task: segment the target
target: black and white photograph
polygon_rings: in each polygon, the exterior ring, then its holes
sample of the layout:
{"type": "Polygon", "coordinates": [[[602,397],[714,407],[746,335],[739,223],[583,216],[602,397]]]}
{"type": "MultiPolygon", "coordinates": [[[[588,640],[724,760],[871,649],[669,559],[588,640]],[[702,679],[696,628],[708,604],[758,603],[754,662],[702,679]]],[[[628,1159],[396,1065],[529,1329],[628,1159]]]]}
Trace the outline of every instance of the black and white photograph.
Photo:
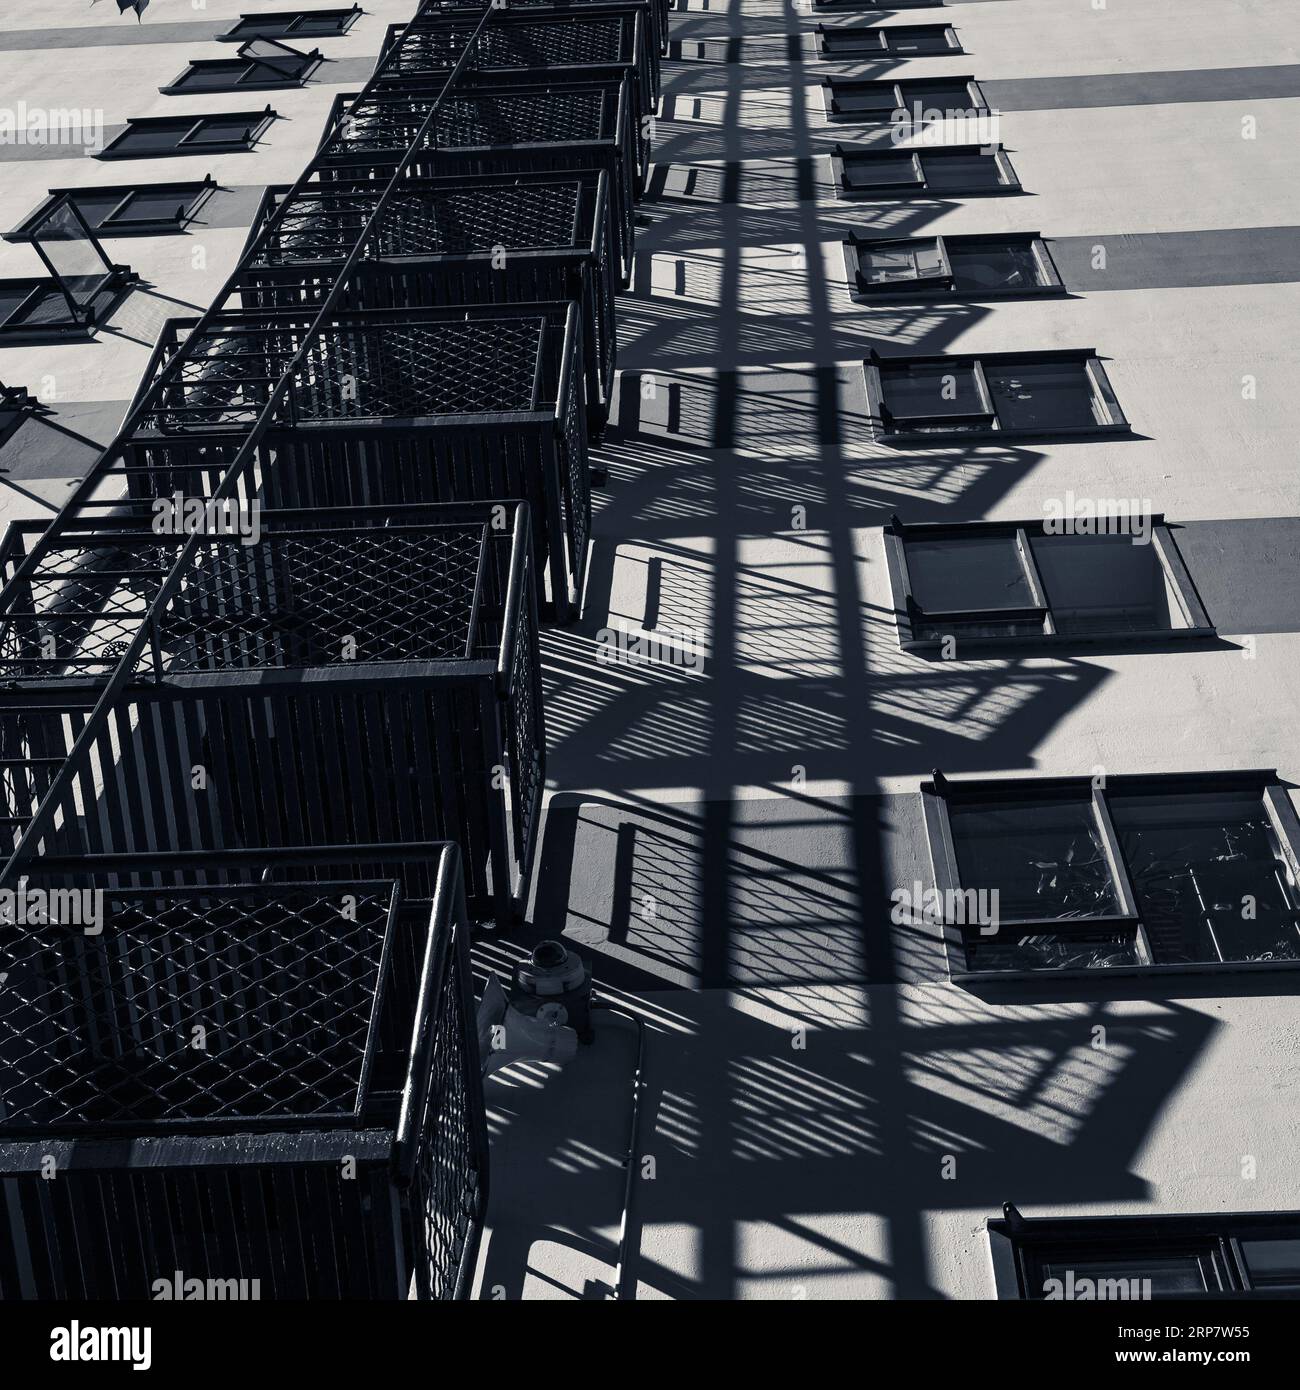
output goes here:
{"type": "Polygon", "coordinates": [[[1281,1367],[1300,1287],[1300,0],[306,0],[3,0],[0,4],[0,1338],[10,1370],[58,1377],[69,1363],[163,1375],[440,1373],[445,1338],[492,1350],[535,1325],[472,1303],[853,1303],[853,1326],[914,1372],[969,1371],[976,1338],[1046,1364],[1281,1367]]]}

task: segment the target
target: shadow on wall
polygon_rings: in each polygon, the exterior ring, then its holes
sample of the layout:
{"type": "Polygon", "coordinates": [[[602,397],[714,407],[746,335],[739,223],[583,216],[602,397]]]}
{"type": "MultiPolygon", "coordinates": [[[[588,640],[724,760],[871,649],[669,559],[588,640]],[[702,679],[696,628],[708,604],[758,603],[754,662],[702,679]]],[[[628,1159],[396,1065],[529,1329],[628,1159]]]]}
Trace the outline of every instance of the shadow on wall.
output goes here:
{"type": "MultiPolygon", "coordinates": [[[[745,78],[736,64],[719,69],[707,133],[675,129],[678,150],[717,162],[658,170],[642,215],[642,255],[669,257],[621,308],[622,383],[603,452],[611,483],[600,496],[585,622],[544,638],[553,794],[539,858],[533,926],[492,949],[521,954],[538,935],[564,934],[594,955],[598,989],[632,995],[651,1032],[641,1150],[656,1160],[655,1179],[635,1188],[634,1265],[646,1292],[679,1297],[791,1296],[795,1284],[923,1297],[952,1286],[953,1260],[985,1269],[982,1224],[1004,1202],[1117,1204],[1150,1198],[1136,1165],[1155,1123],[1197,1069],[1221,1024],[1196,1008],[1134,984],[1120,1000],[995,999],[950,987],[935,929],[889,922],[890,889],[931,877],[917,798],[878,795],[883,776],[1029,768],[1045,735],[1108,679],[1099,663],[1068,659],[929,666],[899,653],[893,613],[865,595],[860,533],[899,511],[910,521],[980,517],[1044,461],[1035,448],[893,450],[876,442],[852,362],[870,347],[941,353],[994,308],[929,305],[843,313],[821,249],[849,228],[915,235],[949,206],[932,200],[837,204],[817,160],[825,135],[796,69],[778,139],[791,158],[755,164],[742,119],[745,78]],[[600,663],[600,628],[619,619],[655,630],[690,629],[700,637],[703,667],[600,663]],[[630,587],[614,584],[616,564],[645,566],[643,611],[621,613],[630,587]],[[931,1212],[967,1214],[955,1248],[936,1249],[931,1212]],[[809,794],[794,770],[847,787],[841,798],[809,794]],[[765,257],[773,247],[803,248],[789,266],[765,257]],[[752,371],[775,357],[812,366],[752,371]]],[[[575,1088],[554,1139],[531,1154],[522,1213],[493,1273],[511,1290],[547,1240],[608,1263],[617,1237],[621,1120],[603,1131],[597,1098],[575,1088]]],[[[499,1119],[503,1134],[537,1124],[548,1087],[522,1078],[499,1119]]],[[[715,22],[674,26],[735,38],[753,22],[733,5],[715,22]]],[[[799,27],[791,4],[763,11],[769,34],[799,27]]]]}
{"type": "MultiPolygon", "coordinates": [[[[1009,1199],[1028,1205],[1071,1202],[1116,1205],[1152,1195],[1134,1165],[1167,1103],[1199,1064],[1220,1024],[1180,1002],[1100,1003],[998,1010],[960,992],[829,987],[643,994],[648,1044],[637,1161],[654,1160],[634,1184],[628,1255],[642,1297],[706,1298],[771,1297],[941,1297],[953,1288],[952,1262],[973,1266],[963,1285],[985,1295],[983,1221],[1009,1199]],[[966,1213],[966,1218],[931,1226],[930,1213],[966,1213]]],[[[483,1296],[519,1297],[528,1278],[549,1282],[547,1270],[587,1270],[588,1287],[552,1289],[570,1296],[597,1296],[616,1259],[632,1053],[602,1030],[595,1046],[564,1070],[520,1068],[492,1093],[494,1157],[527,1169],[494,1173],[495,1228],[486,1261],[483,1296]]]]}

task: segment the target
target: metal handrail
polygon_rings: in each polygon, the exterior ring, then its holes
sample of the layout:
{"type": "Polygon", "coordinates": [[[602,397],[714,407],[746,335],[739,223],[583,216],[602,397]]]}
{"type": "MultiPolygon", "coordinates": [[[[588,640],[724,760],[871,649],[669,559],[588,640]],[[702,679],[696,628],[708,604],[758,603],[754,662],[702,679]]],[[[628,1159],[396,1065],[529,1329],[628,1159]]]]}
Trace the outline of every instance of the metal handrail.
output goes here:
{"type": "MultiPolygon", "coordinates": [[[[53,779],[0,871],[0,883],[9,881],[32,854],[78,774],[128,682],[148,642],[158,643],[158,619],[177,590],[201,538],[196,534],[189,536],[169,574],[161,583],[144,622],[133,636],[69,751],[67,761],[53,779]]],[[[260,443],[323,324],[335,308],[346,280],[363,254],[365,244],[385,208],[388,196],[401,183],[442,103],[458,79],[469,55],[468,47],[444,83],[402,159],[397,162],[382,196],[322,304],[303,342],[268,397],[262,411],[212,494],[212,501],[230,496],[254,459],[260,443]]],[[[7,612],[14,600],[8,596],[37,570],[46,547],[46,538],[41,538],[0,595],[0,614],[7,612]]],[[[102,480],[102,468],[98,466],[80,483],[46,535],[56,535],[65,516],[74,515],[82,498],[88,498],[102,480]]],[[[101,460],[123,451],[145,405],[143,400],[139,411],[132,413],[101,460]]],[[[244,267],[241,259],[219,297],[198,321],[205,328],[227,295],[235,291],[244,267]]],[[[488,4],[480,17],[475,35],[489,22],[494,9],[488,4]]],[[[162,373],[178,370],[183,354],[178,352],[162,373]]],[[[308,180],[310,168],[296,182],[295,189],[308,180]]],[[[272,216],[276,226],[282,210],[272,216]]]]}

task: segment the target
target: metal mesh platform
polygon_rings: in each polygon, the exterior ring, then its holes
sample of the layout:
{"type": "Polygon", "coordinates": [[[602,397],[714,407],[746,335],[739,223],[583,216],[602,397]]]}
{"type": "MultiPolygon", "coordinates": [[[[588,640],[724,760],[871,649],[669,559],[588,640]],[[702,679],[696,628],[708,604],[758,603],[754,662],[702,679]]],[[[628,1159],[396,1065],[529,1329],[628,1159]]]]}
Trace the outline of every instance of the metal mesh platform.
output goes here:
{"type": "Polygon", "coordinates": [[[305,343],[307,348],[273,420],[283,425],[379,418],[480,415],[555,410],[565,327],[554,313],[482,307],[453,312],[435,310],[338,315],[308,341],[311,313],[249,313],[218,316],[207,330],[190,334],[164,383],[141,418],[140,433],[168,434],[185,430],[238,430],[251,427],[265,407],[269,385],[287,371],[305,343]]]}
{"type": "MultiPolygon", "coordinates": [[[[424,257],[489,252],[498,247],[508,251],[588,247],[592,241],[595,208],[578,178],[555,178],[542,182],[466,181],[455,187],[432,181],[426,186],[394,191],[362,253],[369,260],[390,257],[424,257]]],[[[348,254],[380,198],[380,188],[370,185],[347,191],[318,189],[298,194],[290,201],[269,237],[259,245],[251,265],[259,267],[289,266],[314,261],[341,262],[348,254]]]]}
{"type": "MultiPolygon", "coordinates": [[[[396,885],[342,883],[325,887],[180,888],[162,891],[98,890],[96,936],[80,921],[0,926],[0,1134],[103,1124],[129,1126],[214,1121],[318,1121],[359,1116],[364,1108],[385,938],[396,903],[396,885]]],[[[96,889],[29,890],[55,894],[56,911],[86,903],[96,889]]]]}
{"type": "Polygon", "coordinates": [[[490,25],[474,38],[477,21],[449,19],[434,26],[405,26],[381,60],[379,71],[382,78],[449,71],[469,44],[469,70],[608,64],[635,61],[631,24],[622,17],[593,17],[490,25]]]}
{"type": "Polygon", "coordinates": [[[375,92],[405,91],[415,84],[440,80],[464,58],[458,81],[464,87],[521,80],[531,82],[616,80],[625,74],[632,79],[639,118],[652,114],[659,91],[658,56],[641,10],[630,8],[565,14],[546,12],[536,18],[507,12],[497,15],[480,31],[477,16],[443,18],[391,26],[377,73],[375,92]]]}
{"type": "MultiPolygon", "coordinates": [[[[443,101],[420,147],[429,150],[508,145],[530,145],[614,139],[617,133],[616,114],[617,94],[598,89],[557,88],[553,90],[454,95],[443,101]]],[[[380,94],[361,98],[350,106],[324,153],[331,156],[349,157],[411,146],[434,105],[436,92],[410,92],[395,95],[380,94]]]]}
{"type": "MultiPolygon", "coordinates": [[[[392,527],[387,509],[344,515],[264,513],[267,531],[251,546],[235,536],[197,536],[177,587],[148,619],[150,636],[130,687],[96,742],[81,753],[40,852],[84,854],[100,845],[115,853],[139,853],[159,842],[206,851],[263,846],[401,845],[448,839],[461,845],[467,886],[476,913],[506,924],[528,879],[546,770],[533,552],[527,508],[516,503],[450,507],[461,519],[420,525],[420,512],[444,515],[447,508],[407,508],[411,525],[392,527]],[[196,766],[212,777],[210,794],[196,797],[192,779],[196,766]]],[[[93,606],[95,583],[115,594],[137,573],[132,554],[156,555],[157,539],[121,525],[96,553],[103,570],[71,572],[63,583],[81,590],[76,625],[50,623],[42,610],[8,615],[17,654],[8,668],[27,684],[0,692],[3,825],[15,845],[67,758],[101,687],[120,659],[121,604],[114,602],[100,629],[93,606]]],[[[401,876],[412,893],[426,869],[412,853],[401,876]]]]}
{"type": "MultiPolygon", "coordinates": [[[[540,13],[548,15],[582,15],[589,7],[605,8],[611,0],[510,0],[509,10],[521,18],[540,13]]],[[[466,17],[481,13],[480,0],[425,0],[416,17],[415,24],[433,22],[451,17],[466,17]]],[[[668,52],[670,0],[635,0],[637,7],[644,10],[648,17],[655,47],[660,54],[668,52]]],[[[619,8],[626,8],[630,0],[621,0],[619,8]]]]}
{"type": "Polygon", "coordinates": [[[258,873],[258,862],[146,856],[62,863],[77,882],[103,885],[103,933],[93,938],[67,927],[25,925],[0,929],[0,965],[9,975],[0,998],[0,1176],[9,1201],[0,1205],[0,1298],[147,1299],[176,1269],[197,1280],[256,1280],[261,1298],[463,1298],[468,1296],[487,1203],[488,1153],[468,951],[469,926],[455,846],[430,845],[435,888],[429,902],[403,904],[392,881],[204,882],[187,889],[159,885],[176,874],[258,873]]]}
{"type": "MultiPolygon", "coordinates": [[[[341,307],[347,310],[414,308],[432,305],[527,304],[572,300],[580,304],[588,425],[598,435],[607,421],[616,356],[615,309],[617,235],[609,195],[609,175],[602,170],[550,174],[520,173],[407,180],[388,195],[340,294],[341,307]]],[[[280,206],[285,190],[268,190],[251,234],[246,266],[237,283],[244,308],[274,311],[321,302],[382,198],[379,183],[314,184],[295,192],[280,206]]]]}
{"type": "MultiPolygon", "coordinates": [[[[270,531],[249,545],[237,536],[203,536],[158,624],[158,640],[141,659],[139,669],[161,674],[185,671],[333,665],[348,662],[458,661],[496,658],[504,627],[504,583],[513,536],[479,521],[449,522],[434,507],[424,524],[359,526],[327,513],[289,522],[273,511],[262,514],[270,531]]],[[[164,577],[180,554],[182,540],[118,528],[93,538],[70,535],[45,554],[29,586],[33,602],[9,613],[0,624],[0,676],[107,676],[144,619],[164,577]]]]}

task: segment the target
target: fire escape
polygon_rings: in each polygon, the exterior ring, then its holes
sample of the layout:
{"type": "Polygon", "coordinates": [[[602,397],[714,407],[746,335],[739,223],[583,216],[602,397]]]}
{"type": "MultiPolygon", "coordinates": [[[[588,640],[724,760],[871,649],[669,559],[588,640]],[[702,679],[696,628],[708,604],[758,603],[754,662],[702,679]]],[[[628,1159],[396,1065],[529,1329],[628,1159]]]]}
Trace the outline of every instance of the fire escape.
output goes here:
{"type": "Polygon", "coordinates": [[[0,555],[0,760],[5,844],[0,931],[0,1173],[11,1196],[0,1230],[0,1297],[147,1298],[156,1278],[259,1279],[262,1297],[468,1297],[487,1199],[487,1140],[468,948],[471,931],[506,928],[526,903],[546,774],[539,625],[571,620],[581,603],[591,521],[589,442],[605,427],[615,365],[615,291],[627,282],[668,20],[664,0],[491,6],[425,3],[409,24],[394,26],[366,88],[336,102],[317,153],[294,186],[268,190],[236,270],[206,314],[167,325],[121,430],[52,524],[11,527],[0,555]]]}

